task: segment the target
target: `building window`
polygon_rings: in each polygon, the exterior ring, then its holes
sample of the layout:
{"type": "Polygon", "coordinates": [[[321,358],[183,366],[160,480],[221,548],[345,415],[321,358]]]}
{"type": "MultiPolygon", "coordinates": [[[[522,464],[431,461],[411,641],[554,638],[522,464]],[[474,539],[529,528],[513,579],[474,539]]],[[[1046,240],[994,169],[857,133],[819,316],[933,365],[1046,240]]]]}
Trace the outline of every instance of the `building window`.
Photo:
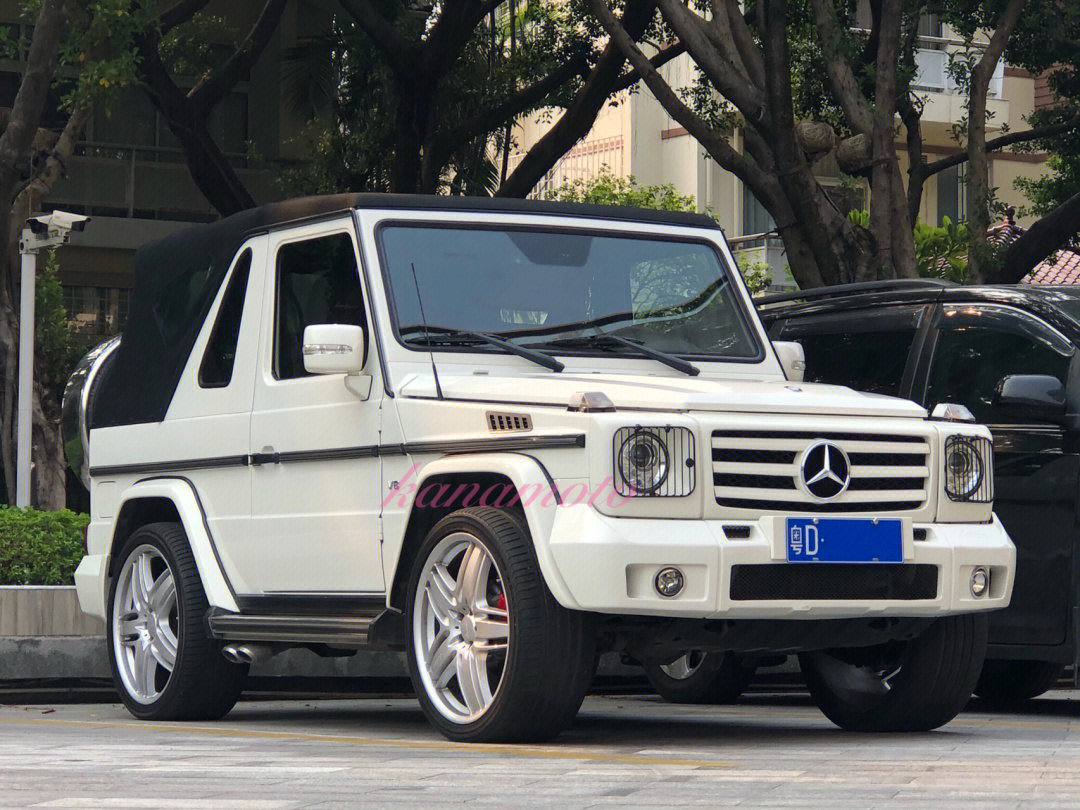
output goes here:
{"type": "Polygon", "coordinates": [[[967,172],[966,163],[941,171],[937,176],[937,225],[942,225],[946,216],[953,224],[967,219],[967,172]]]}
{"type": "Polygon", "coordinates": [[[775,222],[769,213],[748,187],[743,183],[742,202],[742,235],[747,235],[767,233],[775,230],[775,222]]]}
{"type": "Polygon", "coordinates": [[[64,286],[63,291],[63,300],[69,324],[79,340],[91,345],[118,334],[126,323],[130,306],[130,290],[125,288],[81,286],[64,286]]]}

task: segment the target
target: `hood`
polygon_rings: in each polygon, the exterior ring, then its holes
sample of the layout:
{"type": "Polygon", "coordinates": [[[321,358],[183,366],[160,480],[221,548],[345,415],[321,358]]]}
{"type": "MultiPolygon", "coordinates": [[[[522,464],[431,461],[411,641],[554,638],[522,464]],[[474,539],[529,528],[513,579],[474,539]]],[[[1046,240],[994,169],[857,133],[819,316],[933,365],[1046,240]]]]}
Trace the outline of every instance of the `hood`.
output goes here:
{"type": "MultiPolygon", "coordinates": [[[[602,392],[620,409],[669,411],[741,412],[926,418],[926,410],[908,400],[859,392],[845,387],[802,382],[734,380],[706,378],[595,374],[454,375],[439,373],[440,386],[446,399],[503,403],[567,406],[576,392],[602,392]]],[[[404,379],[399,389],[401,396],[431,398],[436,396],[433,376],[420,374],[404,379]]]]}

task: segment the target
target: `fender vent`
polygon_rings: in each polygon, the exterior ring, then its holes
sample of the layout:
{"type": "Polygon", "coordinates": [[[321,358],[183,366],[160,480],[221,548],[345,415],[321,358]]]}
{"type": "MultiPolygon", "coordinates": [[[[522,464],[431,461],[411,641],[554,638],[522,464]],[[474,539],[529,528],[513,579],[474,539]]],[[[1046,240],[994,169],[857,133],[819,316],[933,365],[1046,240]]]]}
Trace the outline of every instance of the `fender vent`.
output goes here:
{"type": "Polygon", "coordinates": [[[532,430],[532,421],[530,416],[523,414],[492,412],[487,412],[486,417],[488,425],[490,431],[499,433],[516,432],[527,432],[532,430]]]}

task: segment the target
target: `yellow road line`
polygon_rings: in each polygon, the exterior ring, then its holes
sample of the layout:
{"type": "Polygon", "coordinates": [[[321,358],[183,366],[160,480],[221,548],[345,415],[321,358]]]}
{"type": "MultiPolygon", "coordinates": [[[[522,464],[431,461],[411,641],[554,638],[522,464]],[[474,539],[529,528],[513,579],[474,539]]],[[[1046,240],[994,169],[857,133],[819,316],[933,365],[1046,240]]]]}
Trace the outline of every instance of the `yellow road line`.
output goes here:
{"type": "Polygon", "coordinates": [[[488,753],[548,759],[608,762],[622,764],[711,768],[733,768],[734,763],[705,759],[694,759],[596,752],[562,748],[521,745],[455,743],[446,741],[387,739],[298,732],[257,730],[232,727],[216,727],[154,722],[132,722],[0,717],[0,723],[156,731],[169,731],[182,733],[241,738],[323,742],[360,746],[472,753],[488,753]]]}

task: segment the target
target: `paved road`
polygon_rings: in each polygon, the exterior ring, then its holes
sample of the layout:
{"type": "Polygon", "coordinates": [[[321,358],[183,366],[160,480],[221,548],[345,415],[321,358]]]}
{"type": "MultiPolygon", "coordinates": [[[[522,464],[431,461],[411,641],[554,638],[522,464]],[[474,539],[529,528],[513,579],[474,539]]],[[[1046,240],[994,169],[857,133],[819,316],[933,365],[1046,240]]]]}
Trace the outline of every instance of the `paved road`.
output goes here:
{"type": "Polygon", "coordinates": [[[141,808],[152,810],[285,810],[292,808],[410,808],[414,807],[579,808],[767,807],[772,808],[934,808],[952,806],[973,810],[1027,807],[1072,809],[1080,805],[1080,694],[1056,691],[1025,714],[990,714],[975,707],[939,732],[914,735],[853,735],[836,730],[803,697],[755,696],[737,706],[705,708],[670,706],[651,698],[589,698],[574,728],[550,746],[469,746],[447,743],[428,728],[414,701],[377,699],[344,701],[241,703],[223,723],[155,724],[135,722],[118,705],[0,707],[0,807],[141,808]]]}

